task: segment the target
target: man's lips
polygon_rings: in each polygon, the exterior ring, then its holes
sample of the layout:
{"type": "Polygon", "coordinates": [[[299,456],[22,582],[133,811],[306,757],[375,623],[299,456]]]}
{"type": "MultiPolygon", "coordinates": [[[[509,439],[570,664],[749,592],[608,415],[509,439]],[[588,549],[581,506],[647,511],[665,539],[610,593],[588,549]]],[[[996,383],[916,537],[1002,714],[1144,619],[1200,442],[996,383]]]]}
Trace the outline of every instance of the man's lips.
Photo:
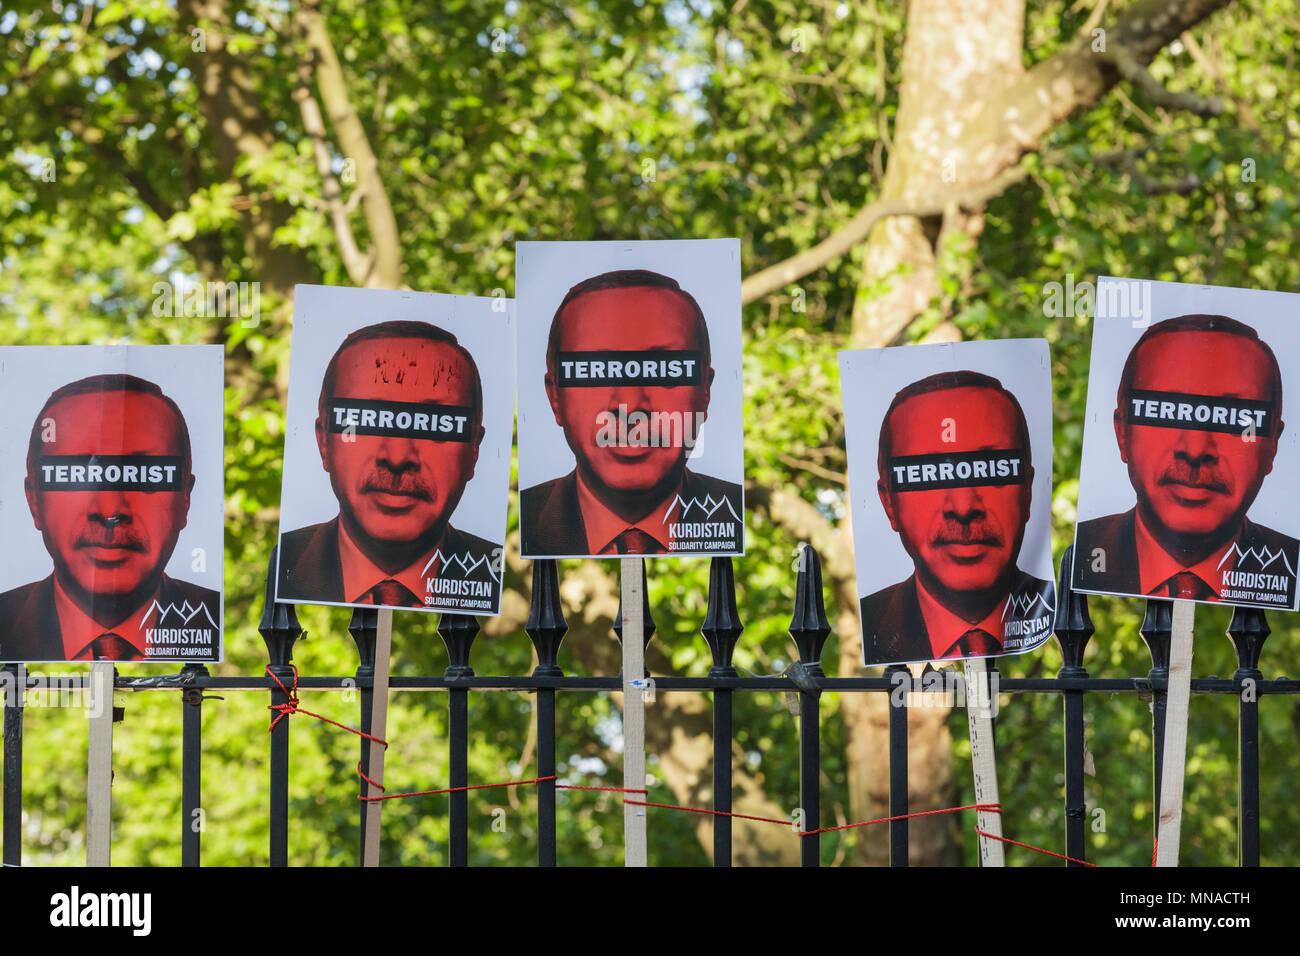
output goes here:
{"type": "Polygon", "coordinates": [[[615,457],[625,461],[639,461],[649,456],[654,450],[654,446],[647,444],[627,445],[615,444],[604,447],[615,457]]]}
{"type": "Polygon", "coordinates": [[[96,542],[84,541],[77,544],[77,548],[85,552],[93,564],[99,567],[107,569],[118,567],[126,563],[133,554],[144,552],[144,548],[137,543],[114,543],[108,544],[96,542]]]}
{"type": "Polygon", "coordinates": [[[993,542],[978,541],[974,542],[940,540],[935,542],[936,546],[944,550],[949,559],[959,564],[973,564],[982,561],[992,547],[997,545],[993,542]]]}
{"type": "Polygon", "coordinates": [[[385,488],[367,484],[362,491],[381,514],[392,516],[399,516],[407,514],[421,502],[428,502],[432,500],[427,491],[418,488],[406,489],[385,488]]]}
{"type": "Polygon", "coordinates": [[[407,487],[377,484],[372,482],[368,482],[361,487],[362,494],[383,496],[395,499],[415,499],[427,501],[431,499],[430,493],[424,488],[417,486],[407,487]]]}
{"type": "Polygon", "coordinates": [[[142,552],[146,549],[138,541],[125,541],[119,542],[111,541],[107,542],[81,538],[76,543],[76,548],[102,552],[115,555],[125,551],[142,552]]]}
{"type": "Polygon", "coordinates": [[[1220,483],[1191,483],[1169,479],[1163,479],[1160,483],[1177,502],[1189,506],[1200,506],[1209,502],[1217,495],[1228,494],[1228,489],[1220,483]]]}

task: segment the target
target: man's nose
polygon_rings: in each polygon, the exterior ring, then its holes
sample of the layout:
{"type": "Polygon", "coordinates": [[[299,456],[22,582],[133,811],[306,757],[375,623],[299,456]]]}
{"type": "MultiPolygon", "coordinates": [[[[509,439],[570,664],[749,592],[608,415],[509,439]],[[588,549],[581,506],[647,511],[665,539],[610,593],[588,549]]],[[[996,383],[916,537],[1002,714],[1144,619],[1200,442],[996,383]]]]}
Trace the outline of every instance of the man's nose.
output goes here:
{"type": "Polygon", "coordinates": [[[625,407],[627,412],[638,411],[651,411],[651,407],[648,393],[645,386],[638,384],[623,384],[614,387],[610,394],[610,412],[617,414],[621,406],[625,407]]]}
{"type": "Polygon", "coordinates": [[[1216,433],[1190,429],[1179,429],[1180,433],[1174,445],[1174,455],[1194,467],[1215,462],[1219,457],[1216,433]]]}
{"type": "Polygon", "coordinates": [[[985,516],[986,512],[984,504],[978,488],[970,487],[948,489],[945,495],[943,506],[944,517],[964,524],[968,524],[985,516]]]}
{"type": "Polygon", "coordinates": [[[88,512],[90,520],[109,525],[131,521],[131,511],[127,497],[122,491],[114,489],[103,489],[94,493],[90,501],[88,512]]]}
{"type": "Polygon", "coordinates": [[[114,528],[120,524],[132,524],[132,516],[126,509],[108,506],[93,508],[88,516],[90,521],[101,524],[110,529],[114,528]]]}
{"type": "Polygon", "coordinates": [[[380,441],[376,456],[379,465],[394,471],[413,470],[419,467],[418,450],[413,439],[392,437],[383,437],[380,441]]]}

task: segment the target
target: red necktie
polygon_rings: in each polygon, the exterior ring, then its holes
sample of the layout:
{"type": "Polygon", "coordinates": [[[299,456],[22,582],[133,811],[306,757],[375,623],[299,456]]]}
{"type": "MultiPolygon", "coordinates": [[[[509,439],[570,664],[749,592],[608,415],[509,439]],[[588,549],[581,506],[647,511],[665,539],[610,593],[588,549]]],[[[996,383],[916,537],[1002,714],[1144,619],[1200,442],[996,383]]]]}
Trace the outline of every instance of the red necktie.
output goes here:
{"type": "Polygon", "coordinates": [[[1174,575],[1160,586],[1172,598],[1187,600],[1206,600],[1214,597],[1215,593],[1212,587],[1195,574],[1191,572],[1181,572],[1174,575]]]}
{"type": "Polygon", "coordinates": [[[615,540],[616,549],[619,554],[655,554],[662,553],[667,550],[654,538],[645,532],[637,528],[629,528],[620,534],[615,540]]]}
{"type": "Polygon", "coordinates": [[[92,640],[81,653],[88,649],[93,660],[105,661],[142,660],[143,656],[131,643],[115,633],[108,632],[92,640]]]}
{"type": "Polygon", "coordinates": [[[997,654],[1001,649],[1000,643],[990,634],[986,631],[975,627],[962,635],[957,644],[962,657],[981,657],[997,654]]]}
{"type": "Polygon", "coordinates": [[[374,586],[366,594],[372,604],[393,607],[423,607],[422,603],[412,591],[396,580],[387,579],[374,586]]]}

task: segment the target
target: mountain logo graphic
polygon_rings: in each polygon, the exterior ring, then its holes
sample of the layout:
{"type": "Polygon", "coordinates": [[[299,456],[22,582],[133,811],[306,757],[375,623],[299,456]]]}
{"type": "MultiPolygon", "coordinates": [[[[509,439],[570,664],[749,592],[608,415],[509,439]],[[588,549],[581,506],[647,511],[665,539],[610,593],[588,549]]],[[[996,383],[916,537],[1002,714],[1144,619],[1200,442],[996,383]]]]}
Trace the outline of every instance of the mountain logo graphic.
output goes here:
{"type": "Polygon", "coordinates": [[[139,627],[143,628],[153,612],[158,610],[158,616],[156,627],[161,628],[168,625],[168,617],[180,619],[171,626],[178,624],[189,625],[201,613],[210,627],[218,630],[218,626],[213,620],[205,604],[192,605],[186,600],[179,607],[172,603],[163,606],[159,601],[154,600],[146,611],[140,622],[139,627]]]}
{"type": "Polygon", "coordinates": [[[1241,564],[1249,557],[1253,557],[1258,565],[1257,570],[1263,571],[1280,558],[1288,574],[1294,577],[1295,572],[1285,554],[1280,547],[1274,554],[1265,546],[1261,546],[1259,550],[1250,547],[1244,551],[1234,542],[1224,554],[1217,567],[1222,568],[1229,558],[1235,554],[1236,560],[1233,565],[1233,570],[1241,570],[1241,564]]]}
{"type": "Polygon", "coordinates": [[[703,500],[693,497],[689,500],[683,499],[681,495],[677,493],[665,512],[661,523],[667,523],[675,508],[680,504],[682,509],[679,521],[684,521],[689,517],[692,508],[698,509],[704,513],[704,517],[712,517],[718,510],[724,506],[734,520],[741,521],[728,499],[724,496],[716,500],[707,494],[703,500]]]}
{"type": "Polygon", "coordinates": [[[496,572],[489,557],[485,555],[474,556],[467,550],[464,555],[445,555],[440,549],[436,549],[422,570],[421,575],[427,574],[432,566],[441,559],[440,576],[452,576],[448,573],[459,567],[461,578],[467,577],[480,566],[485,567],[489,576],[494,582],[500,584],[500,576],[496,572]]]}
{"type": "Polygon", "coordinates": [[[1041,592],[1033,591],[1019,595],[1011,594],[1002,616],[1004,622],[1013,611],[1021,618],[1028,617],[1035,604],[1041,605],[1044,611],[1049,614],[1054,613],[1054,607],[1048,604],[1046,597],[1041,592]]]}

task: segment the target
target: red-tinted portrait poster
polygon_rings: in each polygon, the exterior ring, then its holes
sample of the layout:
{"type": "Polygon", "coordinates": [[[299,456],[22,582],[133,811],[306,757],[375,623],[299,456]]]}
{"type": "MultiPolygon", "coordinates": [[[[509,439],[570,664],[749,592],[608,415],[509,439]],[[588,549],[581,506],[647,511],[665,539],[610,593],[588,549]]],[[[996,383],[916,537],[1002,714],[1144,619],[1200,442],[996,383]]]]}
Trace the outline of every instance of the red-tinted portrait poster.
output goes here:
{"type": "Polygon", "coordinates": [[[1055,603],[1050,537],[1052,441],[1050,364],[1045,339],[961,343],[840,352],[840,366],[846,430],[850,499],[865,665],[997,656],[1025,652],[1043,643],[1052,634],[1055,603]]]}
{"type": "Polygon", "coordinates": [[[0,660],[39,662],[95,660],[213,662],[222,658],[223,492],[223,349],[217,346],[0,347],[0,402],[6,410],[0,426],[0,534],[0,660]]]}
{"type": "Polygon", "coordinates": [[[1073,568],[1073,586],[1082,591],[1296,610],[1300,523],[1295,506],[1300,450],[1295,430],[1286,426],[1284,398],[1300,377],[1300,295],[1151,281],[1102,278],[1097,287],[1073,568]]]}
{"type": "Polygon", "coordinates": [[[625,242],[520,242],[517,247],[517,293],[520,304],[519,361],[519,474],[522,554],[526,557],[586,557],[632,555],[737,555],[744,550],[743,441],[741,396],[739,244],[735,239],[625,242]]]}
{"type": "Polygon", "coordinates": [[[514,403],[513,303],[509,299],[298,285],[295,296],[276,596],[283,602],[421,609],[485,615],[499,615],[514,403]]]}

